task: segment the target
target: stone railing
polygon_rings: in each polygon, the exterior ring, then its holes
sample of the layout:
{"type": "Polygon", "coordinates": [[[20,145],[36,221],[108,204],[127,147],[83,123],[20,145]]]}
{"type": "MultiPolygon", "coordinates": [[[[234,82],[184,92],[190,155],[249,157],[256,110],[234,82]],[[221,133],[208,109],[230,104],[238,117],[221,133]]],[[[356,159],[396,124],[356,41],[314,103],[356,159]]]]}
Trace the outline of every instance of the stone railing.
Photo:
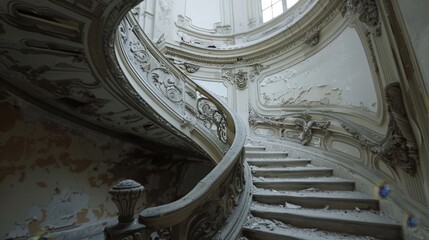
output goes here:
{"type": "MultiPolygon", "coordinates": [[[[130,219],[128,224],[121,223],[121,218],[117,225],[106,229],[106,236],[111,239],[145,239],[145,233],[156,231],[169,235],[173,239],[210,239],[215,237],[222,239],[234,239],[238,236],[248,210],[250,183],[246,180],[249,172],[243,161],[243,148],[246,137],[246,130],[243,123],[229,108],[191,80],[167,60],[145,35],[132,15],[128,14],[120,24],[115,38],[114,45],[117,64],[121,66],[124,76],[128,81],[129,89],[135,93],[136,97],[141,97],[167,121],[170,128],[178,129],[194,141],[209,154],[218,165],[205,177],[184,197],[174,202],[164,205],[146,209],[139,214],[138,222],[130,219]]],[[[118,195],[115,186],[111,192],[114,199],[118,195]]]]}

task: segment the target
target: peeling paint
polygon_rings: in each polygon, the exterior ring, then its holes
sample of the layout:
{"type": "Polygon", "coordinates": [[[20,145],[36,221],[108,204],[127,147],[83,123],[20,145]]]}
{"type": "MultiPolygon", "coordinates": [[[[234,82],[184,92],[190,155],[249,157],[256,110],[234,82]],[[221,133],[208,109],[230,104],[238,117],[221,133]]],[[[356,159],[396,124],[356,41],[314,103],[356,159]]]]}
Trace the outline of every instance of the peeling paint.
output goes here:
{"type": "Polygon", "coordinates": [[[85,223],[90,221],[91,220],[87,217],[88,213],[88,209],[86,208],[84,209],[83,209],[79,212],[76,214],[77,224],[80,224],[85,223]]]}
{"type": "Polygon", "coordinates": [[[51,233],[60,234],[63,229],[75,229],[79,234],[79,229],[116,219],[117,210],[108,193],[109,189],[116,183],[125,178],[132,178],[144,185],[145,189],[137,206],[138,211],[150,206],[171,202],[177,199],[177,189],[182,173],[189,167],[182,161],[166,158],[164,153],[156,153],[131,143],[122,141],[87,129],[51,115],[24,102],[22,108],[15,108],[11,101],[0,103],[0,113],[7,112],[8,119],[0,122],[0,189],[8,194],[0,200],[4,206],[15,206],[2,211],[3,220],[0,226],[0,238],[27,238],[37,236],[47,236],[51,233]],[[31,109],[31,114],[27,114],[23,109],[31,109]]]}
{"type": "Polygon", "coordinates": [[[287,68],[281,69],[263,78],[258,87],[258,91],[260,103],[266,106],[275,107],[290,106],[294,105],[301,106],[336,106],[353,107],[365,112],[377,112],[378,108],[377,99],[377,94],[374,81],[366,57],[365,51],[356,30],[352,28],[347,28],[327,46],[305,60],[287,68]]]}

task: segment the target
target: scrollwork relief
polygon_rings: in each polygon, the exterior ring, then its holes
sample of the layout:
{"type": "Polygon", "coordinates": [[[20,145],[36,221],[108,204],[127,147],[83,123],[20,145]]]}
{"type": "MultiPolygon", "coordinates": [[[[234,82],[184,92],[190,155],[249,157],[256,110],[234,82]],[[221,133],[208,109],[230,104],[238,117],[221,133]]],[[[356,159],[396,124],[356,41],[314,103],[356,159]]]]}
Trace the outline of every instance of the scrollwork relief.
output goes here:
{"type": "Polygon", "coordinates": [[[183,96],[182,95],[182,85],[180,81],[181,80],[176,79],[167,69],[163,68],[155,68],[150,71],[148,75],[151,83],[165,96],[170,100],[173,102],[178,102],[182,101],[183,96]]]}
{"type": "Polygon", "coordinates": [[[313,130],[317,129],[328,134],[329,132],[328,128],[332,122],[329,121],[312,120],[312,116],[306,112],[302,113],[286,116],[288,117],[269,117],[263,116],[259,114],[249,105],[249,123],[253,125],[262,125],[273,126],[280,129],[281,135],[280,137],[284,139],[291,138],[299,140],[304,147],[309,144],[313,138],[313,130]],[[297,131],[296,134],[286,134],[291,131],[297,131]]]}
{"type": "Polygon", "coordinates": [[[236,165],[233,171],[224,184],[219,187],[217,192],[214,192],[211,200],[205,203],[201,208],[197,210],[197,214],[195,216],[189,223],[187,238],[193,240],[216,239],[216,235],[221,227],[222,227],[229,214],[237,203],[240,194],[243,190],[244,183],[243,166],[240,160],[236,165]]]}
{"type": "Polygon", "coordinates": [[[136,41],[137,42],[131,42],[130,45],[130,51],[133,55],[134,58],[140,66],[142,69],[150,63],[150,58],[145,48],[141,43],[136,41]]]}
{"type": "Polygon", "coordinates": [[[388,133],[383,141],[379,143],[375,143],[369,140],[357,130],[351,128],[345,124],[341,126],[355,139],[362,145],[368,148],[384,162],[388,165],[394,168],[399,167],[407,173],[411,175],[415,175],[419,158],[418,157],[418,147],[407,115],[405,106],[403,102],[402,93],[399,82],[388,84],[385,89],[387,102],[388,112],[390,119],[388,133]]]}
{"type": "Polygon", "coordinates": [[[313,133],[312,129],[319,129],[324,132],[328,134],[328,130],[327,130],[330,125],[330,121],[317,121],[311,120],[311,115],[305,113],[301,113],[298,117],[292,118],[290,119],[294,119],[295,127],[301,131],[300,136],[299,134],[298,138],[303,146],[308,145],[313,137],[313,133]]]}
{"type": "Polygon", "coordinates": [[[227,133],[226,118],[223,112],[218,109],[215,104],[211,102],[208,98],[202,97],[197,102],[198,118],[203,121],[205,127],[211,130],[215,130],[218,137],[223,143],[227,143],[227,133]]]}

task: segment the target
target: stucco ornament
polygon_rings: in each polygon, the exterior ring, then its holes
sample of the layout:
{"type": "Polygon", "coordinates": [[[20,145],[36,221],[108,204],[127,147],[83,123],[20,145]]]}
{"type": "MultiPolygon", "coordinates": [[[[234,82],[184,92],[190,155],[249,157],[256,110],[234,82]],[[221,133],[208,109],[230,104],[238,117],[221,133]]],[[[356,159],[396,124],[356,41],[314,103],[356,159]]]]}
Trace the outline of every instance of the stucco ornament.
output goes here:
{"type": "Polygon", "coordinates": [[[239,161],[234,168],[233,172],[225,183],[218,188],[219,191],[215,192],[211,199],[200,208],[196,210],[196,213],[193,218],[189,223],[188,227],[189,231],[187,235],[187,239],[194,240],[206,240],[217,239],[216,235],[221,227],[227,219],[229,214],[237,204],[240,193],[243,191],[245,182],[243,175],[243,166],[241,161],[239,161]]]}
{"type": "Polygon", "coordinates": [[[226,80],[230,83],[234,85],[236,85],[237,89],[241,90],[245,89],[248,85],[249,80],[251,81],[249,82],[254,82],[261,73],[264,70],[269,68],[260,64],[253,64],[253,65],[245,67],[235,68],[223,68],[221,74],[222,78],[226,80]]]}
{"type": "Polygon", "coordinates": [[[343,15],[348,16],[353,15],[357,15],[360,21],[364,24],[368,31],[378,36],[381,34],[381,24],[379,18],[379,14],[377,5],[376,0],[348,0],[344,6],[342,11],[343,15]]]}
{"type": "Polygon", "coordinates": [[[263,116],[259,114],[250,106],[249,111],[249,123],[253,125],[263,125],[272,126],[280,129],[282,139],[288,138],[293,138],[299,140],[304,147],[309,144],[313,138],[313,130],[317,129],[324,132],[326,134],[330,133],[328,129],[331,123],[330,121],[312,120],[312,116],[305,112],[300,113],[287,116],[263,116]],[[287,135],[286,133],[292,130],[294,131],[298,130],[297,132],[291,135],[287,135]]]}
{"type": "Polygon", "coordinates": [[[185,70],[189,73],[194,73],[199,70],[200,67],[196,65],[188,63],[184,63],[185,70]]]}
{"type": "Polygon", "coordinates": [[[238,89],[245,89],[247,86],[248,76],[247,72],[242,71],[244,70],[240,70],[235,74],[234,75],[234,81],[238,89]]]}
{"type": "Polygon", "coordinates": [[[178,102],[182,101],[183,96],[182,95],[182,84],[180,80],[176,79],[176,77],[171,74],[167,69],[160,67],[162,68],[156,68],[152,69],[149,73],[149,78],[151,79],[150,83],[151,83],[166,97],[171,101],[174,102],[178,102]]]}
{"type": "Polygon", "coordinates": [[[368,147],[375,154],[384,162],[388,165],[394,168],[399,167],[407,173],[413,176],[417,172],[418,156],[418,147],[411,127],[403,100],[401,88],[399,82],[388,84],[385,89],[387,102],[388,112],[390,119],[388,132],[384,140],[379,143],[375,143],[367,139],[364,135],[344,124],[342,125],[350,134],[364,146],[368,147]]]}
{"type": "Polygon", "coordinates": [[[311,120],[311,115],[304,113],[303,113],[299,116],[291,119],[294,119],[296,129],[299,129],[301,132],[298,138],[303,146],[308,145],[313,137],[313,133],[312,128],[323,130],[321,131],[327,132],[327,130],[330,125],[330,121],[317,121],[311,120]]]}

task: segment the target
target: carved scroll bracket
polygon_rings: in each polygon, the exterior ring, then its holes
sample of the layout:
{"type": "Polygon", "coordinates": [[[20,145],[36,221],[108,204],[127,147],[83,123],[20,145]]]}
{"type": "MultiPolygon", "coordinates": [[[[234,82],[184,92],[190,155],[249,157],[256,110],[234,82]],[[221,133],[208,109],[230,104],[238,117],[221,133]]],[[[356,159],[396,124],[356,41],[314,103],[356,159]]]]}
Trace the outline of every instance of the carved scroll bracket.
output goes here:
{"type": "Polygon", "coordinates": [[[407,173],[413,176],[416,172],[419,159],[418,154],[418,147],[406,111],[403,101],[401,88],[398,82],[387,85],[385,89],[387,102],[388,112],[390,118],[388,134],[381,143],[375,143],[369,140],[358,131],[343,124],[342,127],[364,146],[368,148],[384,162],[388,165],[394,168],[399,167],[407,173]]]}

